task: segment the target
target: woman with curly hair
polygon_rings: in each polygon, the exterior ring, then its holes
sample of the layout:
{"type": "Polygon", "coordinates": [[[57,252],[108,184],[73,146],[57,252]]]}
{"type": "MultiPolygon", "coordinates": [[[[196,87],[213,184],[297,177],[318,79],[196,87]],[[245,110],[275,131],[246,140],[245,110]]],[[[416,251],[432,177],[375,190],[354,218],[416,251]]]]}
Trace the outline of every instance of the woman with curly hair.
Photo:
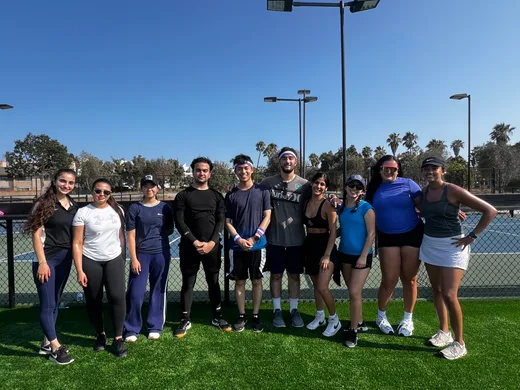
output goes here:
{"type": "Polygon", "coordinates": [[[112,351],[116,356],[121,358],[126,357],[127,351],[124,346],[122,336],[125,317],[125,241],[124,228],[125,224],[123,210],[112,196],[112,186],[107,179],[101,178],[94,181],[92,188],[93,203],[79,209],[73,221],[73,248],[74,260],[78,275],[78,282],[84,288],[88,316],[95,329],[97,336],[94,346],[94,351],[101,351],[106,349],[106,336],[104,328],[103,311],[103,286],[106,290],[108,300],[111,310],[111,316],[114,335],[112,351]]]}
{"type": "Polygon", "coordinates": [[[58,341],[55,328],[59,304],[64,287],[69,277],[72,261],[72,221],[78,209],[77,205],[69,195],[75,186],[76,174],[72,169],[60,169],[54,176],[49,187],[35,203],[24,227],[24,231],[31,233],[35,256],[32,267],[34,279],[37,288],[40,304],[40,323],[44,334],[44,338],[38,354],[49,356],[49,360],[61,365],[71,364],[74,360],[68,353],[67,348],[58,341]]]}

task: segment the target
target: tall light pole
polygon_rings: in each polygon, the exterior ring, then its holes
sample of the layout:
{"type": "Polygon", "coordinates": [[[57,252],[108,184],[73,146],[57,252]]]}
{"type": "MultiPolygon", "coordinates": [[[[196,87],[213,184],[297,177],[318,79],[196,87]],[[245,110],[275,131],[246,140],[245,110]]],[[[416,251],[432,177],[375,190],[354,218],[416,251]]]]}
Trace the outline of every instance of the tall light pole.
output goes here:
{"type": "Polygon", "coordinates": [[[343,160],[343,183],[346,183],[347,174],[346,121],[346,96],[345,73],[345,52],[344,48],[345,44],[344,39],[344,11],[345,7],[350,7],[350,11],[354,13],[376,8],[380,0],[358,0],[345,2],[342,0],[338,3],[304,2],[296,2],[292,0],[267,0],[267,10],[274,11],[291,12],[293,7],[329,7],[339,8],[340,12],[340,26],[341,48],[341,73],[342,95],[342,138],[343,160]]]}
{"type": "Polygon", "coordinates": [[[450,96],[450,99],[457,100],[462,100],[467,98],[468,102],[468,129],[467,150],[467,187],[468,191],[471,191],[471,170],[470,166],[471,140],[471,95],[464,93],[462,94],[457,94],[450,96]]]}
{"type": "Polygon", "coordinates": [[[318,98],[313,96],[307,96],[312,91],[308,90],[298,90],[298,94],[303,95],[303,98],[294,99],[288,98],[266,97],[264,98],[264,102],[275,103],[279,101],[286,102],[298,102],[299,112],[299,143],[300,165],[300,175],[304,178],[305,172],[305,155],[306,137],[305,133],[306,125],[306,104],[312,102],[318,101],[318,98]],[[303,103],[303,129],[302,126],[302,101],[303,103]]]}
{"type": "Polygon", "coordinates": [[[14,107],[8,104],[0,104],[0,109],[3,110],[11,109],[14,107]]]}

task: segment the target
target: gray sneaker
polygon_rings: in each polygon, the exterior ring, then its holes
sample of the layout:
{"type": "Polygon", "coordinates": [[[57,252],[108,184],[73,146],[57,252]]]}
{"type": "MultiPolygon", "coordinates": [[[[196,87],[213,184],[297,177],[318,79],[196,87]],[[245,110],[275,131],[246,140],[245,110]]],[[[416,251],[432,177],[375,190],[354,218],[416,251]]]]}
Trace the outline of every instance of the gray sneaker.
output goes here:
{"type": "Polygon", "coordinates": [[[283,319],[282,312],[280,309],[276,309],[274,312],[273,320],[272,322],[274,327],[281,328],[286,327],[285,323],[283,319]]]}
{"type": "Polygon", "coordinates": [[[300,328],[304,326],[304,323],[297,309],[293,309],[290,314],[291,314],[291,318],[292,326],[298,328],[300,328]]]}

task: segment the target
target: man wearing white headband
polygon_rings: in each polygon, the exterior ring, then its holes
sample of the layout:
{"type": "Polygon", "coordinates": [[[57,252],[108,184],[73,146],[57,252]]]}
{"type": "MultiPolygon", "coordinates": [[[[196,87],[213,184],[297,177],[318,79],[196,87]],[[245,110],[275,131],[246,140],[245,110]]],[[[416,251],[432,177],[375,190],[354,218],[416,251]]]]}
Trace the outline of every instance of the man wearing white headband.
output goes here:
{"type": "Polygon", "coordinates": [[[231,268],[228,275],[235,281],[235,292],[239,315],[237,322],[233,326],[233,331],[238,332],[243,331],[247,322],[245,311],[245,288],[246,280],[250,277],[253,287],[253,299],[252,330],[260,333],[263,329],[259,315],[260,306],[262,298],[262,281],[266,259],[265,249],[267,242],[264,234],[270,221],[271,211],[270,195],[267,188],[253,182],[252,177],[254,169],[251,157],[242,154],[235,157],[234,162],[234,172],[239,180],[239,184],[227,194],[225,199],[226,209],[226,228],[231,235],[230,248],[232,249],[231,268]]]}
{"type": "Polygon", "coordinates": [[[294,170],[298,163],[296,151],[289,147],[283,147],[279,153],[280,173],[263,180],[261,184],[269,188],[271,196],[271,204],[273,209],[271,217],[271,223],[267,232],[267,253],[268,269],[271,273],[271,292],[274,310],[273,327],[285,327],[281,306],[282,281],[283,273],[287,270],[291,321],[292,326],[299,328],[305,326],[298,311],[298,302],[300,291],[300,275],[303,271],[303,246],[305,235],[302,218],[304,198],[310,197],[310,186],[306,180],[296,174],[294,170]]]}

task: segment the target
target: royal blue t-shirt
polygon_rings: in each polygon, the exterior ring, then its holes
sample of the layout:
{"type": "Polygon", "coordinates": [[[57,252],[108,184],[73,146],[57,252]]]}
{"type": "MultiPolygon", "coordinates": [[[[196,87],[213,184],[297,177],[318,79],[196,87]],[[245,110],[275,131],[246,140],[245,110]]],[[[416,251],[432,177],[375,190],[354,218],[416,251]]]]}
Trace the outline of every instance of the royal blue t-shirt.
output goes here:
{"type": "Polygon", "coordinates": [[[394,182],[383,182],[375,193],[372,204],[376,214],[376,225],[378,230],[387,234],[397,234],[410,231],[416,227],[420,219],[416,211],[413,200],[422,194],[421,188],[413,180],[406,178],[398,177],[394,182]]]}
{"type": "MultiPolygon", "coordinates": [[[[231,219],[233,227],[242,238],[247,239],[254,236],[264,217],[264,211],[271,209],[270,195],[268,187],[263,186],[255,183],[252,187],[247,190],[240,190],[237,186],[225,196],[226,212],[226,218],[231,219]]],[[[259,241],[254,245],[251,251],[259,250],[265,247],[267,242],[264,234],[259,241]]],[[[242,251],[239,245],[234,242],[232,237],[230,243],[230,248],[235,251],[242,251]]]]}
{"type": "MultiPolygon", "coordinates": [[[[373,207],[367,202],[362,200],[359,205],[357,210],[353,213],[351,212],[354,208],[346,208],[341,211],[341,207],[338,207],[338,217],[341,229],[339,252],[350,255],[360,255],[362,252],[368,235],[364,218],[366,214],[373,207]]],[[[369,252],[370,253],[374,252],[373,251],[372,247],[369,252]]]]}
{"type": "Polygon", "coordinates": [[[136,251],[144,253],[160,253],[164,250],[169,250],[168,230],[173,229],[173,212],[170,206],[161,201],[157,205],[150,207],[146,206],[139,202],[131,205],[127,213],[127,231],[136,230],[136,251]]]}

